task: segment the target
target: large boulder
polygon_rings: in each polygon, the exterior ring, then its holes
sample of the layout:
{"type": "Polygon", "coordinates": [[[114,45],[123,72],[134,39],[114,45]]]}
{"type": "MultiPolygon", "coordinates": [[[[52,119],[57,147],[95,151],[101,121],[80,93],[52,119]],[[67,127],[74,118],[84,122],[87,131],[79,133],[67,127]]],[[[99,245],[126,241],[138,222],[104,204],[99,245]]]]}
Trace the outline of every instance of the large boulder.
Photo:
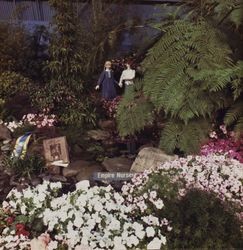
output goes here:
{"type": "Polygon", "coordinates": [[[87,135],[92,139],[98,141],[104,141],[109,139],[110,137],[110,133],[106,131],[98,129],[99,130],[92,130],[88,131],[87,135]]]}
{"type": "Polygon", "coordinates": [[[76,177],[76,180],[79,181],[87,180],[91,180],[94,173],[97,172],[103,172],[104,170],[104,168],[100,165],[96,164],[92,164],[92,165],[84,167],[81,169],[76,177]]]}
{"type": "Polygon", "coordinates": [[[107,171],[112,172],[125,172],[130,171],[131,166],[132,164],[132,160],[124,157],[116,157],[114,158],[107,158],[103,161],[102,165],[104,166],[107,171]]]}
{"type": "Polygon", "coordinates": [[[9,129],[5,126],[2,124],[0,124],[0,140],[10,140],[11,138],[11,133],[9,129]]]}
{"type": "Polygon", "coordinates": [[[144,170],[152,168],[153,169],[160,165],[162,163],[168,161],[174,160],[178,158],[178,156],[176,155],[168,155],[166,154],[161,150],[157,148],[151,147],[145,147],[147,148],[143,148],[139,153],[131,167],[131,172],[143,172],[144,170]]]}
{"type": "Polygon", "coordinates": [[[75,161],[71,163],[70,163],[68,167],[63,168],[63,176],[67,178],[76,176],[82,169],[87,167],[91,165],[91,162],[86,161],[82,160],[78,160],[76,161],[75,161]]]}

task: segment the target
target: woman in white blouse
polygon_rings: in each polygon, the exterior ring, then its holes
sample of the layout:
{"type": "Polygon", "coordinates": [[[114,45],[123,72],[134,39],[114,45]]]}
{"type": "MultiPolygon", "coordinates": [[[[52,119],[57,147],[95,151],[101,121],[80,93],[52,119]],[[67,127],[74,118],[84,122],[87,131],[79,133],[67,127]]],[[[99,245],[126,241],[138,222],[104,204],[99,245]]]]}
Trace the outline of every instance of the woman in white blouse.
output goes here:
{"type": "Polygon", "coordinates": [[[130,63],[126,63],[126,65],[127,69],[123,70],[122,74],[120,78],[119,85],[121,88],[123,85],[123,81],[127,87],[128,86],[134,84],[135,72],[135,70],[131,69],[130,63]]]}

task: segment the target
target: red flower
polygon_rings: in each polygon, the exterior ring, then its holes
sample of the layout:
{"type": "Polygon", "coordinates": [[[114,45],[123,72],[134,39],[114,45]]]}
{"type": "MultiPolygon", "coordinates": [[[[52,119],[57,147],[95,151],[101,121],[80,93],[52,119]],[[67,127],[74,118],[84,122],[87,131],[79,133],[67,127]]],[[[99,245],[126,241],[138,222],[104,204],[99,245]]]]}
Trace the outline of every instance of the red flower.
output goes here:
{"type": "Polygon", "coordinates": [[[25,225],[21,223],[17,223],[19,224],[16,224],[15,229],[16,227],[16,235],[20,235],[27,236],[27,237],[31,234],[25,229],[25,225]]]}
{"type": "Polygon", "coordinates": [[[6,223],[9,225],[13,223],[14,221],[14,217],[9,217],[6,219],[6,223]]]}
{"type": "Polygon", "coordinates": [[[29,237],[30,233],[26,230],[24,229],[20,231],[15,232],[17,233],[15,234],[19,236],[22,235],[28,237],[29,237]]]}
{"type": "Polygon", "coordinates": [[[17,223],[15,227],[17,231],[19,231],[24,230],[25,226],[24,224],[20,223],[18,223],[18,225],[17,223]]]}

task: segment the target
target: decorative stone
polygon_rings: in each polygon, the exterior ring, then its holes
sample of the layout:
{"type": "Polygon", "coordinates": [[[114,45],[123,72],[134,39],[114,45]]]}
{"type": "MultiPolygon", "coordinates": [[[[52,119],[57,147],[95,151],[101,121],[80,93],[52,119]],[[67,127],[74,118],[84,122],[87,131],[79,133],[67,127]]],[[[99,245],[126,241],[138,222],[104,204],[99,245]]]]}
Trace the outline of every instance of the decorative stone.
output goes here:
{"type": "Polygon", "coordinates": [[[176,155],[168,155],[166,154],[161,150],[157,148],[151,147],[146,147],[148,148],[143,148],[139,153],[131,167],[131,172],[142,172],[147,169],[153,169],[160,165],[162,163],[168,161],[174,160],[178,158],[178,156],[176,155]]]}
{"type": "Polygon", "coordinates": [[[57,175],[53,175],[55,176],[51,176],[50,179],[51,181],[56,182],[67,182],[67,178],[63,177],[65,176],[57,175]]]}
{"type": "Polygon", "coordinates": [[[57,166],[50,165],[49,167],[48,165],[48,173],[55,175],[60,175],[61,171],[61,167],[57,166]]]}
{"type": "Polygon", "coordinates": [[[96,130],[91,130],[87,132],[88,136],[94,140],[98,141],[102,141],[106,140],[110,138],[110,133],[106,131],[102,130],[98,130],[100,129],[96,130]]]}
{"type": "Polygon", "coordinates": [[[76,176],[76,180],[78,181],[87,180],[91,180],[94,173],[97,172],[101,172],[103,171],[103,167],[99,165],[91,165],[86,167],[85,167],[81,169],[78,175],[76,176]]]}
{"type": "Polygon", "coordinates": [[[69,164],[69,166],[65,168],[63,168],[63,176],[67,178],[76,176],[82,169],[87,167],[91,165],[91,163],[87,161],[81,160],[77,160],[79,161],[75,161],[69,164]]]}
{"type": "Polygon", "coordinates": [[[73,154],[78,155],[82,154],[84,150],[78,145],[74,145],[72,152],[73,154]]]}
{"type": "Polygon", "coordinates": [[[9,129],[5,126],[2,124],[0,124],[0,140],[11,140],[11,133],[9,129]]]}
{"type": "Polygon", "coordinates": [[[102,165],[104,166],[107,171],[112,172],[125,172],[130,171],[130,169],[132,164],[132,160],[128,159],[124,157],[117,157],[113,158],[107,158],[103,161],[102,165]]]}
{"type": "Polygon", "coordinates": [[[75,169],[67,167],[68,168],[64,168],[63,171],[63,176],[67,178],[73,177],[77,175],[79,172],[79,170],[77,169],[75,169]]]}
{"type": "Polygon", "coordinates": [[[31,184],[34,186],[36,186],[42,183],[42,179],[38,177],[33,178],[31,180],[31,184]]]}

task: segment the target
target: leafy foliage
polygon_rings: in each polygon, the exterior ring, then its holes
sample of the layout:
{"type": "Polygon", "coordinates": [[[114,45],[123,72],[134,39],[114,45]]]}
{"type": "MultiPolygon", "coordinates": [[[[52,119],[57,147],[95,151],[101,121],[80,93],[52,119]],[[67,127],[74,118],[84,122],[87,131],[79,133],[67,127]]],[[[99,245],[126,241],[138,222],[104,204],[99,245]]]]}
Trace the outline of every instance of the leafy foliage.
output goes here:
{"type": "Polygon", "coordinates": [[[40,174],[42,171],[45,165],[45,162],[43,158],[38,155],[27,155],[24,159],[14,158],[7,156],[3,159],[3,163],[5,164],[5,167],[12,171],[16,174],[22,177],[27,177],[31,178],[31,175],[36,174],[40,174]]]}
{"type": "Polygon", "coordinates": [[[222,35],[203,21],[197,24],[184,21],[177,21],[164,29],[165,33],[163,37],[159,41],[149,52],[147,57],[144,62],[146,69],[146,73],[144,79],[144,92],[151,100],[157,108],[162,108],[173,118],[177,117],[187,123],[190,119],[200,116],[207,117],[218,108],[224,106],[224,100],[220,99],[217,90],[223,89],[229,81],[229,74],[221,75],[222,71],[229,70],[231,66],[232,62],[229,57],[230,53],[229,47],[222,39],[222,35]],[[204,35],[207,31],[207,36],[204,35]]]}
{"type": "Polygon", "coordinates": [[[236,27],[238,28],[242,23],[243,19],[243,5],[241,0],[203,0],[199,1],[195,0],[185,0],[182,5],[190,8],[190,12],[189,13],[195,18],[197,18],[203,16],[211,19],[221,24],[222,22],[226,22],[232,24],[236,27]]]}
{"type": "Polygon", "coordinates": [[[30,44],[30,40],[27,35],[23,28],[18,26],[11,26],[5,23],[0,23],[0,38],[1,42],[0,49],[0,72],[9,71],[24,72],[28,69],[29,61],[28,59],[31,57],[31,51],[29,48],[30,44]]]}
{"type": "Polygon", "coordinates": [[[124,97],[119,104],[117,112],[118,128],[121,136],[126,136],[134,133],[140,130],[146,125],[152,122],[153,120],[152,108],[152,104],[147,101],[141,94],[141,88],[138,86],[129,86],[124,97]]]}
{"type": "Polygon", "coordinates": [[[28,92],[31,86],[31,80],[21,75],[21,74],[9,71],[6,71],[0,74],[0,98],[5,99],[9,98],[9,97],[13,96],[19,92],[25,93],[28,92]]]}
{"type": "Polygon", "coordinates": [[[241,61],[240,61],[237,66],[237,75],[239,75],[239,77],[234,79],[231,84],[233,99],[234,97],[234,102],[229,109],[228,109],[224,119],[225,124],[229,126],[234,125],[235,125],[235,130],[236,134],[239,138],[242,133],[243,129],[243,100],[242,102],[243,94],[243,87],[242,83],[243,75],[243,62],[241,61]]]}
{"type": "Polygon", "coordinates": [[[168,243],[171,249],[194,249],[198,248],[209,249],[226,249],[241,248],[243,243],[242,241],[240,229],[240,224],[234,214],[229,210],[225,204],[222,204],[220,200],[213,194],[198,190],[192,190],[176,204],[176,209],[169,211],[170,215],[174,220],[173,229],[169,237],[168,243]]]}
{"type": "Polygon", "coordinates": [[[22,102],[21,104],[21,108],[18,108],[16,105],[20,103],[16,97],[17,96],[25,96],[28,98],[31,88],[31,86],[33,86],[31,79],[28,78],[23,76],[22,74],[11,71],[5,71],[1,73],[0,74],[0,98],[1,106],[0,108],[1,118],[4,119],[10,115],[14,115],[15,113],[21,111],[19,110],[24,109],[24,106],[22,102]],[[10,109],[9,107],[9,103],[13,103],[15,104],[15,110],[10,109]]]}
{"type": "Polygon", "coordinates": [[[37,87],[35,90],[33,103],[35,106],[39,106],[40,110],[47,109],[55,113],[59,116],[61,121],[65,124],[77,124],[78,126],[82,126],[86,123],[94,123],[95,119],[95,112],[87,97],[88,94],[84,87],[84,71],[87,55],[85,45],[85,36],[76,12],[74,2],[66,0],[64,1],[50,0],[49,3],[56,13],[53,18],[53,23],[54,31],[51,38],[51,43],[49,49],[50,58],[45,69],[47,83],[41,88],[37,87]]]}
{"type": "Polygon", "coordinates": [[[82,76],[82,63],[84,62],[85,56],[84,54],[81,54],[80,48],[79,39],[81,35],[79,30],[80,28],[77,16],[75,13],[72,1],[64,1],[50,0],[50,5],[55,9],[56,13],[54,17],[53,23],[55,30],[51,41],[50,54],[50,60],[48,64],[48,69],[51,75],[50,88],[55,89],[56,95],[56,99],[59,103],[63,98],[67,98],[73,91],[81,91],[83,88],[83,83],[80,77],[82,76]]]}
{"type": "Polygon", "coordinates": [[[200,146],[199,142],[202,142],[207,136],[207,131],[209,130],[210,126],[209,122],[207,120],[201,119],[202,120],[196,119],[192,121],[191,121],[186,125],[179,120],[174,120],[173,119],[166,123],[164,130],[163,129],[160,141],[160,147],[163,148],[169,153],[174,151],[174,149],[178,149],[183,152],[188,152],[196,153],[200,150],[200,146]]]}
{"type": "MultiPolygon", "coordinates": [[[[241,81],[240,64],[235,65],[231,58],[232,52],[223,34],[206,21],[201,19],[197,22],[193,22],[184,20],[179,20],[165,24],[162,28],[164,33],[162,37],[149,51],[143,63],[145,70],[144,78],[142,82],[142,95],[153,104],[154,110],[159,111],[164,111],[168,122],[162,134],[160,146],[170,153],[179,148],[182,151],[187,153],[199,151],[199,143],[206,137],[210,122],[218,110],[227,107],[232,99],[228,94],[230,83],[235,85],[241,81]]],[[[132,121],[118,128],[123,136],[125,131],[131,134],[138,130],[143,129],[147,122],[146,118],[143,122],[139,122],[136,127],[132,124],[136,123],[132,121]],[[134,126],[134,130],[130,128],[134,126]]],[[[127,119],[129,113],[124,108],[122,113],[121,108],[118,119],[119,123],[127,119]]],[[[133,110],[133,116],[145,117],[141,106],[138,106],[138,110],[133,110]]],[[[150,122],[153,118],[150,115],[150,122]]]]}

